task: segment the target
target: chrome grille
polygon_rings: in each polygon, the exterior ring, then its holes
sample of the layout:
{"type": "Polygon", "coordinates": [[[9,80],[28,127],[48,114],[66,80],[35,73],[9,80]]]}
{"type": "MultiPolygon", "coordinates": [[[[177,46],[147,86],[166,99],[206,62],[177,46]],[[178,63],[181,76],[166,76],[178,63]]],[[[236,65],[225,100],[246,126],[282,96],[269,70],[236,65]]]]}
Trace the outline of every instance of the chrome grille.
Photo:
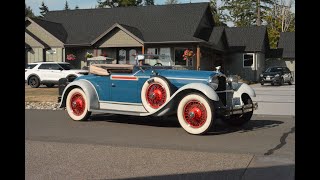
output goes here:
{"type": "MultiPolygon", "coordinates": [[[[218,89],[217,87],[216,91],[225,91],[226,89],[226,77],[222,76],[218,76],[219,83],[218,85],[218,89]]],[[[226,106],[226,94],[227,96],[226,92],[221,92],[223,93],[218,93],[219,98],[222,103],[226,106]]]]}

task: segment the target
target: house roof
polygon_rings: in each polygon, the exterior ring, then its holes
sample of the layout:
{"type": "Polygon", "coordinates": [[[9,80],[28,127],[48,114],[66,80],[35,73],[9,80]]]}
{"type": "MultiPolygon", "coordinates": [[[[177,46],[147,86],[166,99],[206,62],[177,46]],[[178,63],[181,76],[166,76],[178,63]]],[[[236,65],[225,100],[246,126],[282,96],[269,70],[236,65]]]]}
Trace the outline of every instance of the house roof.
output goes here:
{"type": "Polygon", "coordinates": [[[216,26],[218,27],[214,27],[211,34],[209,39],[209,43],[212,44],[213,47],[218,50],[224,51],[226,48],[225,46],[226,46],[227,46],[227,41],[225,45],[224,47],[224,45],[223,44],[225,40],[224,38],[226,38],[225,33],[225,29],[224,31],[225,27],[223,26],[216,26]],[[222,43],[218,43],[221,41],[222,41],[222,43]]]}
{"type": "Polygon", "coordinates": [[[159,5],[155,6],[127,7],[91,9],[66,10],[58,11],[50,11],[44,16],[43,20],[36,20],[37,23],[48,31],[62,39],[65,44],[88,44],[94,40],[116,23],[120,24],[134,35],[142,39],[147,43],[149,42],[182,41],[202,41],[202,40],[194,37],[198,27],[193,23],[200,22],[206,11],[209,6],[209,3],[187,3],[185,4],[159,5]],[[63,35],[59,35],[61,31],[63,35]]]}
{"type": "Polygon", "coordinates": [[[62,42],[65,42],[67,38],[68,35],[66,30],[64,28],[62,24],[54,22],[44,20],[37,18],[31,18],[32,20],[42,27],[51,34],[57,38],[62,42]]]}
{"type": "Polygon", "coordinates": [[[278,49],[282,49],[282,58],[295,58],[295,32],[283,32],[281,33],[280,34],[280,38],[278,44],[278,49]]]}
{"type": "Polygon", "coordinates": [[[231,51],[234,50],[249,52],[252,51],[257,51],[264,52],[264,51],[269,49],[269,47],[267,35],[267,30],[266,26],[250,26],[248,27],[233,27],[225,28],[225,30],[229,47],[231,51]]]}

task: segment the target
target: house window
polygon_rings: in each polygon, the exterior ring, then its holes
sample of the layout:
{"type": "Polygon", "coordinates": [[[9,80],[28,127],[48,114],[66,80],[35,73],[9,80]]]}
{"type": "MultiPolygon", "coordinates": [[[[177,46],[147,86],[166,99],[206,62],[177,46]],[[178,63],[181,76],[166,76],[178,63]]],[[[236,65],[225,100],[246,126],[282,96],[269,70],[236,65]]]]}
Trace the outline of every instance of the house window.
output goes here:
{"type": "Polygon", "coordinates": [[[187,61],[183,59],[183,55],[186,48],[175,48],[174,52],[175,56],[174,62],[175,60],[175,65],[180,65],[185,66],[187,65],[187,61]]]}
{"type": "Polygon", "coordinates": [[[172,65],[171,54],[171,50],[168,46],[168,48],[160,48],[160,55],[159,60],[160,58],[160,64],[161,62],[163,66],[170,66],[172,65]]]}
{"type": "Polygon", "coordinates": [[[158,54],[158,49],[156,48],[148,48],[147,51],[146,55],[147,54],[154,54],[154,55],[158,54]]]}
{"type": "Polygon", "coordinates": [[[248,54],[243,54],[243,67],[245,68],[249,68],[253,67],[253,63],[254,61],[253,60],[254,54],[252,53],[248,54]]]}

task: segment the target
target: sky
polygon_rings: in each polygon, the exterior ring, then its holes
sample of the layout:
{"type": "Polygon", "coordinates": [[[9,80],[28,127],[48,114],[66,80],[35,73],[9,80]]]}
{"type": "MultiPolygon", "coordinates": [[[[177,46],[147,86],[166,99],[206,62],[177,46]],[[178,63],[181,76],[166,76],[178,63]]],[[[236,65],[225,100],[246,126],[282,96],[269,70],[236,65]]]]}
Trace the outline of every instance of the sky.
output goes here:
{"type": "MultiPolygon", "coordinates": [[[[66,0],[29,0],[25,0],[27,6],[30,6],[33,11],[35,14],[36,15],[40,15],[39,11],[39,7],[40,7],[42,1],[48,6],[49,10],[62,10],[64,7],[66,0]]],[[[96,4],[97,6],[97,0],[68,0],[69,7],[70,9],[74,9],[77,4],[81,10],[82,9],[94,8],[96,4]]],[[[164,4],[165,0],[155,0],[155,4],[157,5],[164,4]]],[[[191,0],[192,3],[199,2],[208,2],[211,0],[191,0]]],[[[179,3],[188,3],[191,1],[189,0],[178,0],[179,3]]]]}

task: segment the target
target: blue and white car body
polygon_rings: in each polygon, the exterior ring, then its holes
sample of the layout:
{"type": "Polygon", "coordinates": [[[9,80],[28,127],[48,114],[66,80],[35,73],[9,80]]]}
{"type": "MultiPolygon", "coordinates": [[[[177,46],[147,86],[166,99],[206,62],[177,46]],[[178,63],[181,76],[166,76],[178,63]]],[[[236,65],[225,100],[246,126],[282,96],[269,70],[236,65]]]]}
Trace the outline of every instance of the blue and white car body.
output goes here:
{"type": "Polygon", "coordinates": [[[210,128],[215,119],[220,117],[232,125],[241,125],[250,120],[253,110],[257,108],[257,103],[252,102],[251,97],[255,97],[256,95],[253,89],[245,83],[229,82],[225,75],[218,71],[173,70],[169,67],[146,66],[116,65],[91,66],[90,69],[91,74],[79,77],[65,87],[61,96],[60,108],[66,107],[69,115],[73,120],[84,120],[88,119],[92,112],[119,114],[141,116],[166,116],[176,114],[181,125],[186,131],[192,134],[203,134],[210,128]],[[106,71],[102,73],[91,72],[91,68],[98,68],[98,71],[106,71]]]}

